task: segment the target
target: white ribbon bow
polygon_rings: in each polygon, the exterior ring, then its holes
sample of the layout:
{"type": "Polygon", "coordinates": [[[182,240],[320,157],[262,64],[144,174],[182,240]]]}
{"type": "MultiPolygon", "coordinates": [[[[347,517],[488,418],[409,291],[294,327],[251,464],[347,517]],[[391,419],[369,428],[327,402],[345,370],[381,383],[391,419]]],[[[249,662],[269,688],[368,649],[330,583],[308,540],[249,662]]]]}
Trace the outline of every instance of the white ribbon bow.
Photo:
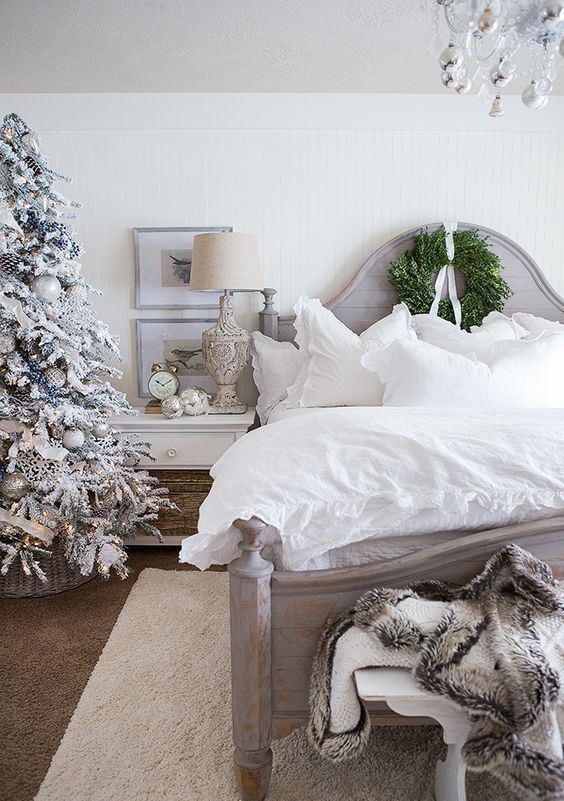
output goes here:
{"type": "Polygon", "coordinates": [[[453,307],[455,320],[458,327],[461,325],[462,313],[460,302],[458,298],[455,279],[455,271],[452,263],[455,253],[453,233],[457,230],[458,222],[452,221],[444,223],[445,233],[445,242],[449,264],[444,266],[439,270],[435,284],[435,295],[429,313],[434,316],[438,316],[438,309],[441,298],[445,280],[447,280],[447,289],[449,298],[453,307]]]}

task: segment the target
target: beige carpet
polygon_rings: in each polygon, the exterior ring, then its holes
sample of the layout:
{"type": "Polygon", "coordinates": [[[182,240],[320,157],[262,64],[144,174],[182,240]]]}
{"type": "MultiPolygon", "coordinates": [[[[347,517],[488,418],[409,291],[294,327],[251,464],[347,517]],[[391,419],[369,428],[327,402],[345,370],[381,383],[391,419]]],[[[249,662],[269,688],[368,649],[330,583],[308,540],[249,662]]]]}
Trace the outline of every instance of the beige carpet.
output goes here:
{"type": "MultiPolygon", "coordinates": [[[[237,801],[238,796],[231,771],[227,574],[222,573],[190,573],[145,569],[132,590],[82,696],[35,801],[237,801]]],[[[275,744],[274,769],[269,801],[432,801],[433,769],[442,747],[438,730],[428,727],[375,728],[368,751],[360,761],[333,767],[314,755],[301,731],[275,744]]],[[[515,801],[485,777],[471,777],[468,801],[515,801]]]]}

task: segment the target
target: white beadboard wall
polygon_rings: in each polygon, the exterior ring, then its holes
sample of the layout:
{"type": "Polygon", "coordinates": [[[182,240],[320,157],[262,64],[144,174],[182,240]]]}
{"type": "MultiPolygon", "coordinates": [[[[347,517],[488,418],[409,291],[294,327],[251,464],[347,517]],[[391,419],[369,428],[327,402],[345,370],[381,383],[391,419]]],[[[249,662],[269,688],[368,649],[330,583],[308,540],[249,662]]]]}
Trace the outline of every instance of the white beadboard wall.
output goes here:
{"type": "MultiPolygon", "coordinates": [[[[135,310],[132,227],[233,225],[236,230],[255,232],[260,240],[265,283],[278,289],[277,307],[286,314],[302,292],[328,300],[346,285],[364,259],[383,241],[409,227],[448,218],[480,223],[508,234],[534,256],[555,288],[564,295],[564,204],[564,98],[551,98],[552,109],[544,119],[510,101],[510,110],[498,126],[476,102],[460,116],[461,98],[425,96],[308,96],[244,95],[235,106],[233,96],[177,95],[0,95],[0,112],[17,111],[39,130],[52,167],[75,178],[71,187],[62,190],[84,204],[77,230],[86,250],[83,273],[105,294],[97,303],[99,314],[121,338],[124,375],[121,387],[137,402],[135,318],[199,316],[197,312],[135,310]]],[[[238,297],[239,319],[250,328],[256,324],[259,296],[238,297]]]]}

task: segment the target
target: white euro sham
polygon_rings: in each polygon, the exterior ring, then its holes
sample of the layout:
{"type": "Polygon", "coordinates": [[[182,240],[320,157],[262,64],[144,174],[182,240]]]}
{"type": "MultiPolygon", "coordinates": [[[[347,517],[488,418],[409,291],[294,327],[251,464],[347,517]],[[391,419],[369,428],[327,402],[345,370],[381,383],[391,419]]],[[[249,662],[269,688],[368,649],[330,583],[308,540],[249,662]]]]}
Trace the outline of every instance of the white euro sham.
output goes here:
{"type": "Polygon", "coordinates": [[[412,338],[404,338],[379,351],[365,354],[361,357],[363,366],[376,373],[385,384],[383,406],[426,407],[456,407],[463,406],[484,409],[495,407],[515,408],[524,407],[547,408],[564,407],[564,336],[560,333],[548,333],[531,340],[505,340],[494,344],[479,357],[460,355],[412,338]]]}

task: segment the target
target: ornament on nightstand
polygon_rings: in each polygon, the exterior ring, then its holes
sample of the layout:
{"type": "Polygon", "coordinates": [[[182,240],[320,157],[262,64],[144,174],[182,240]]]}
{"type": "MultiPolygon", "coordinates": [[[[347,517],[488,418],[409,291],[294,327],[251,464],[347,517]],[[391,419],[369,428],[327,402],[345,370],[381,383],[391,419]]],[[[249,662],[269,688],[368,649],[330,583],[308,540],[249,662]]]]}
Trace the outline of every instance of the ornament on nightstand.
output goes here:
{"type": "Polygon", "coordinates": [[[182,416],[184,409],[180,398],[176,395],[171,397],[163,399],[160,406],[161,412],[166,419],[174,419],[182,416]]]}
{"type": "Polygon", "coordinates": [[[45,377],[54,387],[60,388],[64,386],[66,382],[66,376],[63,370],[55,366],[51,366],[45,370],[45,377]]]}
{"type": "Polygon", "coordinates": [[[85,437],[83,431],[78,428],[69,428],[64,431],[62,438],[62,445],[68,450],[76,450],[82,447],[85,441],[85,437]]]}
{"type": "Polygon", "coordinates": [[[6,474],[0,485],[0,492],[8,499],[12,501],[21,500],[27,493],[30,489],[31,485],[27,478],[20,472],[13,472],[15,473],[6,474]]]}
{"type": "Polygon", "coordinates": [[[42,274],[34,278],[31,285],[31,289],[38,298],[40,300],[47,303],[53,303],[60,295],[62,291],[61,285],[58,279],[54,276],[46,274],[42,274]]]}
{"type": "Polygon", "coordinates": [[[11,334],[0,334],[0,354],[8,354],[14,351],[16,346],[15,337],[11,334]]]}
{"type": "Polygon", "coordinates": [[[190,416],[195,416],[209,413],[209,395],[202,389],[198,387],[189,387],[182,392],[180,396],[180,400],[182,404],[184,413],[190,416]]]}
{"type": "Polygon", "coordinates": [[[110,429],[107,423],[103,422],[100,422],[93,425],[92,430],[92,434],[95,439],[104,439],[110,433],[110,429]]]}

